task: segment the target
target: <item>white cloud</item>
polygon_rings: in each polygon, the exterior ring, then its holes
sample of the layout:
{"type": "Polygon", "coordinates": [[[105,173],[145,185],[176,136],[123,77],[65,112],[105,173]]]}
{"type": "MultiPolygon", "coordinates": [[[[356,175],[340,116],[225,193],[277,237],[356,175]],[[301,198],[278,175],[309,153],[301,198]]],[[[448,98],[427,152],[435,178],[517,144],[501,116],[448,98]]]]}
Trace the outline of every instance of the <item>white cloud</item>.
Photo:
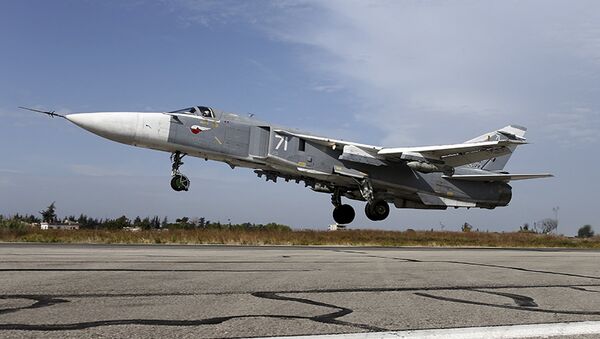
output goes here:
{"type": "MultiPolygon", "coordinates": [[[[314,75],[317,83],[332,83],[336,85],[316,85],[313,89],[327,92],[342,88],[357,96],[362,104],[354,116],[384,131],[382,142],[397,143],[437,142],[454,135],[447,126],[464,127],[465,121],[475,130],[484,131],[510,123],[535,124],[568,101],[582,105],[581,96],[599,91],[596,85],[600,68],[600,7],[597,2],[560,3],[508,1],[495,3],[467,1],[449,3],[400,1],[380,2],[350,1],[307,1],[291,5],[286,2],[251,8],[225,10],[225,17],[239,16],[278,40],[301,46],[299,58],[314,75]],[[368,119],[362,114],[366,109],[371,113],[368,119]],[[275,18],[264,16],[276,12],[275,18]]],[[[572,133],[571,137],[578,142],[589,141],[589,133],[572,133]]],[[[586,112],[569,112],[577,115],[574,119],[584,121],[591,116],[586,112]]],[[[594,98],[593,109],[600,110],[600,103],[594,98]]]]}
{"type": "MultiPolygon", "coordinates": [[[[548,112],[564,111],[565,102],[570,102],[570,106],[587,105],[596,111],[600,110],[600,85],[600,3],[587,1],[572,2],[520,1],[488,2],[466,1],[451,2],[383,1],[344,1],[260,2],[182,1],[178,4],[191,11],[189,19],[207,25],[242,21],[266,33],[272,38],[301,47],[298,58],[312,73],[315,79],[313,90],[329,93],[347,91],[361,103],[352,114],[358,119],[383,131],[382,142],[395,144],[443,142],[456,135],[449,126],[463,127],[466,121],[474,134],[513,123],[537,125],[541,119],[549,118],[548,112]],[[582,102],[582,96],[594,94],[593,103],[582,102]]],[[[565,112],[577,115],[569,120],[584,121],[590,117],[590,112],[565,112]]],[[[589,133],[571,133],[576,142],[590,141],[589,133]]],[[[546,126],[544,133],[551,133],[554,129],[546,126]]]]}
{"type": "Polygon", "coordinates": [[[313,86],[312,89],[315,91],[319,92],[330,93],[337,92],[343,89],[344,88],[340,85],[336,84],[327,84],[321,83],[323,84],[318,84],[313,86]]]}
{"type": "Polygon", "coordinates": [[[178,0],[176,1],[165,1],[164,4],[175,12],[179,12],[183,9],[181,16],[181,23],[187,25],[200,24],[207,28],[217,25],[228,24],[242,20],[249,23],[257,23],[256,15],[261,14],[266,15],[266,12],[279,7],[275,4],[245,1],[225,0],[178,0]]]}

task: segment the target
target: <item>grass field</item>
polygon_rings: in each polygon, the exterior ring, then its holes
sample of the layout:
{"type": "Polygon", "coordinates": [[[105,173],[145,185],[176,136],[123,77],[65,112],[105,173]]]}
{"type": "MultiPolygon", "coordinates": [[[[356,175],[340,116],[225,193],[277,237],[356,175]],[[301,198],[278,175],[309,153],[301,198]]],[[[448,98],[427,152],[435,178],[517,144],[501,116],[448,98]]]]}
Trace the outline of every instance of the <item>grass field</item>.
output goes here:
{"type": "Polygon", "coordinates": [[[123,230],[78,230],[74,231],[56,230],[23,229],[18,230],[0,229],[0,241],[7,242],[81,243],[131,244],[212,244],[251,245],[343,245],[366,246],[425,246],[466,247],[551,247],[574,248],[600,248],[600,236],[585,239],[573,238],[557,235],[546,235],[531,233],[454,232],[420,231],[345,230],[332,232],[328,231],[301,230],[295,231],[228,229],[156,230],[132,232],[123,230]]]}

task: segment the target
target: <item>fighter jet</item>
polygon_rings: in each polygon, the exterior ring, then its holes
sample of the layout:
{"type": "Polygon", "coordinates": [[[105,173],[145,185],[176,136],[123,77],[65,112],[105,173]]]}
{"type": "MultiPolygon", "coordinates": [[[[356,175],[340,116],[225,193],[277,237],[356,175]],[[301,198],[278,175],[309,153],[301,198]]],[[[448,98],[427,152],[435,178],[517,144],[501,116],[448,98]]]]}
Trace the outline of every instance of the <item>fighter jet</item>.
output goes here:
{"type": "Polygon", "coordinates": [[[170,112],[102,112],[61,115],[53,112],[24,108],[56,117],[65,118],[76,125],[102,137],[121,143],[171,153],[171,188],[177,192],[190,190],[190,180],[180,170],[186,155],[227,163],[231,168],[240,167],[253,169],[258,176],[274,182],[280,179],[302,183],[314,191],[329,194],[333,205],[333,218],[337,224],[350,224],[356,216],[353,207],[342,202],[342,198],[365,201],[365,214],[370,220],[380,221],[389,216],[391,202],[396,208],[426,209],[469,208],[492,209],[508,205],[513,195],[509,181],[548,177],[552,174],[511,174],[503,170],[516,147],[526,143],[524,126],[510,125],[458,144],[415,147],[384,147],[328,138],[260,121],[251,116],[238,115],[203,106],[194,106],[170,112]]]}

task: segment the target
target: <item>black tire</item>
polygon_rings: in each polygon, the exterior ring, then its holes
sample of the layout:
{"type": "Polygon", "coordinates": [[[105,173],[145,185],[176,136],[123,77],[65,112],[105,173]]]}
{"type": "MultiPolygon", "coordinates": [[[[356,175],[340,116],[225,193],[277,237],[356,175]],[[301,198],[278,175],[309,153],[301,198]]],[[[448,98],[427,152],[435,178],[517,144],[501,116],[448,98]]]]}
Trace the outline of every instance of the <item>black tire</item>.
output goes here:
{"type": "Polygon", "coordinates": [[[373,221],[378,221],[377,216],[373,213],[371,204],[369,203],[368,202],[365,206],[365,214],[367,217],[369,219],[373,221]]]}
{"type": "Polygon", "coordinates": [[[170,184],[172,189],[176,191],[179,191],[179,188],[177,184],[177,181],[174,175],[171,179],[170,184]]]}
{"type": "Polygon", "coordinates": [[[178,191],[188,191],[190,184],[190,183],[189,179],[185,176],[180,174],[177,174],[172,177],[171,182],[171,186],[173,190],[178,191]]]}
{"type": "Polygon", "coordinates": [[[371,220],[376,221],[380,221],[385,219],[388,217],[390,210],[389,206],[387,202],[383,200],[378,200],[371,203],[367,203],[365,207],[365,213],[367,217],[371,220]]]}
{"type": "Polygon", "coordinates": [[[333,217],[336,223],[341,224],[348,224],[352,222],[354,220],[355,216],[355,212],[352,206],[345,204],[336,207],[333,212],[333,217]]]}

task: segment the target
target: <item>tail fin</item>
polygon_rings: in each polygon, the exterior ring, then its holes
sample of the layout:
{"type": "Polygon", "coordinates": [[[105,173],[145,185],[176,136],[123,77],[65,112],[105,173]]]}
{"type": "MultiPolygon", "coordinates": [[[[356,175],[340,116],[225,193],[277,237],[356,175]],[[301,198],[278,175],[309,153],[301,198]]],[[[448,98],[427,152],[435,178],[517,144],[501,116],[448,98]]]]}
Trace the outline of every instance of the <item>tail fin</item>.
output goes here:
{"type": "MultiPolygon", "coordinates": [[[[487,133],[465,142],[465,143],[469,143],[487,141],[510,140],[516,140],[525,141],[524,136],[528,128],[516,125],[510,125],[498,130],[487,133]]],[[[490,158],[479,162],[467,165],[468,167],[479,169],[496,172],[502,171],[509,160],[517,145],[508,146],[511,151],[511,153],[497,157],[490,158]]]]}

